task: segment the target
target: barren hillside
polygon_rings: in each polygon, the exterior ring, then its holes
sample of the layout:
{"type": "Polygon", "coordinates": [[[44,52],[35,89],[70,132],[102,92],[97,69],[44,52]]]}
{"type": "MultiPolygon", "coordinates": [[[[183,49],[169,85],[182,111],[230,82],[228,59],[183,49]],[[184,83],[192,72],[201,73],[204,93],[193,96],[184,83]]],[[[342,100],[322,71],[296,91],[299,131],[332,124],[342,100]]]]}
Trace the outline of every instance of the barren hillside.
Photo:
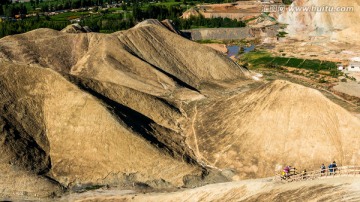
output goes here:
{"type": "Polygon", "coordinates": [[[318,91],[284,81],[276,81],[249,92],[207,102],[202,105],[200,100],[196,105],[197,113],[194,117],[195,130],[197,137],[198,151],[206,162],[212,166],[224,169],[229,168],[237,171],[238,175],[233,176],[237,179],[273,176],[276,171],[280,171],[283,165],[288,164],[297,167],[315,169],[324,162],[329,162],[335,159],[343,165],[356,165],[359,158],[358,147],[360,143],[359,133],[360,129],[360,121],[352,115],[326,98],[318,91]]]}
{"type": "Polygon", "coordinates": [[[332,103],[317,91],[283,81],[257,82],[250,79],[251,73],[211,48],[190,41],[158,25],[144,23],[131,29],[111,34],[81,33],[67,33],[46,29],[40,29],[19,35],[5,37],[0,40],[0,148],[0,166],[10,170],[2,180],[0,185],[11,189],[1,189],[0,198],[31,198],[59,195],[65,190],[102,185],[118,186],[125,185],[135,186],[139,185],[157,188],[192,187],[211,183],[273,175],[274,171],[289,163],[310,166],[336,159],[342,164],[359,162],[359,141],[360,121],[340,107],[332,103]],[[11,179],[15,172],[19,172],[18,180],[11,179]],[[39,185],[29,188],[32,182],[39,185]]]}
{"type": "MultiPolygon", "coordinates": [[[[226,82],[247,80],[248,72],[212,49],[187,40],[156,25],[143,25],[130,30],[109,35],[91,33],[71,34],[45,29],[41,29],[20,35],[6,37],[0,40],[1,74],[0,85],[3,90],[0,95],[2,136],[1,153],[4,166],[9,163],[18,169],[41,175],[45,174],[65,187],[99,184],[111,184],[144,182],[153,187],[163,187],[180,186],[184,184],[183,177],[199,175],[204,172],[192,150],[186,145],[183,122],[188,118],[180,107],[185,103],[204,98],[199,89],[211,86],[221,86],[226,82]]],[[[10,178],[5,178],[3,184],[12,183],[10,178]]],[[[41,191],[34,186],[32,194],[41,191]]],[[[3,196],[10,193],[4,191],[3,196]]]]}

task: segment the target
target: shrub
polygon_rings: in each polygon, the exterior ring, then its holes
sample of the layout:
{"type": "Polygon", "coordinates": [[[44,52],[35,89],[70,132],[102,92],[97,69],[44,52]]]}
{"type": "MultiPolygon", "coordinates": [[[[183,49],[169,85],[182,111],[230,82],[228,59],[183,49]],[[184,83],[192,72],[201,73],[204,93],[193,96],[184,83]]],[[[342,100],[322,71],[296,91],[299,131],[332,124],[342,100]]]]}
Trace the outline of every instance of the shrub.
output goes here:
{"type": "Polygon", "coordinates": [[[327,82],[324,78],[320,78],[319,81],[319,83],[326,83],[327,82]]]}

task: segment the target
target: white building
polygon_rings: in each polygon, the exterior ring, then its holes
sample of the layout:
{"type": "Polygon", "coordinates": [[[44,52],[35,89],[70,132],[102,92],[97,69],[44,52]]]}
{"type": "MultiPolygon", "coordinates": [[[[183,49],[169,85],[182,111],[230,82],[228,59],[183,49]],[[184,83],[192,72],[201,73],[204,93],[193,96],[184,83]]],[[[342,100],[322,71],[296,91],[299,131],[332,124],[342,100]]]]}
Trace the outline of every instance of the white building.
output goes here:
{"type": "Polygon", "coordinates": [[[360,62],[358,61],[351,61],[348,67],[347,68],[348,71],[360,72],[360,62]]]}
{"type": "Polygon", "coordinates": [[[343,64],[337,64],[337,68],[339,71],[343,71],[345,69],[343,64]]]}

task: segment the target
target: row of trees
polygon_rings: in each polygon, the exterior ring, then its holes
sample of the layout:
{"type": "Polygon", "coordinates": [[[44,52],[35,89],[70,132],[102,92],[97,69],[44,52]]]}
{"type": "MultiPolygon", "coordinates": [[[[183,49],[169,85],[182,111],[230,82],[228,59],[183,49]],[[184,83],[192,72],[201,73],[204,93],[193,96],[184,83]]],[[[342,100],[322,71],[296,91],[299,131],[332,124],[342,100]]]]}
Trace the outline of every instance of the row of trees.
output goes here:
{"type": "Polygon", "coordinates": [[[180,17],[184,11],[182,7],[178,5],[175,5],[168,7],[161,5],[150,5],[144,10],[140,8],[139,4],[134,4],[133,6],[132,13],[135,20],[140,21],[144,20],[145,19],[151,19],[149,18],[162,20],[165,19],[174,19],[180,17]]]}
{"type": "Polygon", "coordinates": [[[188,19],[178,19],[180,18],[173,19],[174,24],[180,29],[187,29],[203,27],[211,28],[228,27],[226,28],[237,27],[245,27],[246,23],[242,21],[233,20],[229,18],[205,18],[202,16],[196,17],[192,16],[188,19]]]}
{"type": "Polygon", "coordinates": [[[3,15],[9,17],[14,17],[16,15],[26,15],[28,12],[26,6],[22,3],[20,4],[10,4],[2,5],[2,9],[1,10],[0,15],[3,15]]]}
{"type": "MultiPolygon", "coordinates": [[[[196,27],[241,27],[245,26],[245,22],[230,19],[228,18],[215,18],[207,19],[202,16],[198,17],[192,17],[188,19],[183,19],[179,18],[183,11],[182,7],[178,5],[169,7],[158,5],[149,5],[146,9],[142,9],[135,4],[133,7],[133,12],[132,16],[129,12],[124,13],[116,14],[111,14],[103,13],[102,15],[86,17],[79,23],[83,26],[89,26],[94,32],[112,32],[132,28],[136,23],[145,19],[152,18],[161,20],[168,19],[172,20],[179,29],[188,29],[196,27]]],[[[49,28],[61,30],[71,23],[68,21],[54,21],[49,17],[45,18],[36,17],[14,22],[6,21],[0,24],[1,31],[0,32],[0,37],[8,35],[21,33],[39,28],[49,28]]],[[[69,0],[62,0],[67,1],[69,0]]]]}
{"type": "Polygon", "coordinates": [[[135,25],[135,21],[133,17],[130,17],[125,19],[123,15],[121,14],[117,14],[119,15],[109,17],[105,16],[97,17],[92,17],[83,19],[80,23],[83,26],[88,26],[92,31],[97,32],[101,32],[110,33],[122,30],[128,29],[134,26],[135,25]]]}
{"type": "Polygon", "coordinates": [[[101,6],[107,3],[107,4],[111,4],[115,2],[117,3],[122,1],[108,0],[55,0],[50,2],[46,2],[38,4],[39,3],[35,2],[40,0],[31,0],[30,3],[33,8],[38,7],[40,7],[42,11],[46,12],[49,11],[54,11],[68,9],[74,9],[87,7],[96,6],[101,6]]]}
{"type": "Polygon", "coordinates": [[[0,38],[9,35],[24,33],[25,32],[40,28],[49,28],[57,30],[60,30],[67,26],[71,22],[65,22],[51,21],[43,20],[33,19],[31,20],[25,20],[17,21],[13,22],[7,21],[0,23],[0,38]]]}
{"type": "Polygon", "coordinates": [[[247,25],[242,21],[233,20],[228,18],[204,18],[203,16],[195,17],[193,16],[188,19],[183,19],[179,18],[185,10],[179,5],[175,5],[168,7],[164,6],[152,5],[148,6],[148,8],[144,10],[140,8],[137,4],[134,4],[133,9],[133,16],[135,20],[140,21],[151,18],[156,19],[162,20],[167,19],[172,19],[176,26],[177,26],[181,29],[189,29],[193,27],[207,27],[211,28],[222,27],[243,27],[247,25]]]}

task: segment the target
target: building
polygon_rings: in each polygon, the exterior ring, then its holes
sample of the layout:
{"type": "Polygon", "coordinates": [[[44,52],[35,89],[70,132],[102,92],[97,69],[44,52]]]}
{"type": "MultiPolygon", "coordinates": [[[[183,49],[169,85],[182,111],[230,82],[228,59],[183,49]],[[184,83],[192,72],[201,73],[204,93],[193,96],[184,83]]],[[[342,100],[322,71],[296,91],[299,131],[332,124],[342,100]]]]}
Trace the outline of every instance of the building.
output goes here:
{"type": "Polygon", "coordinates": [[[338,65],[337,63],[337,68],[339,71],[343,71],[345,69],[343,64],[339,63],[338,65]]]}
{"type": "Polygon", "coordinates": [[[348,71],[360,72],[360,61],[351,61],[348,67],[347,68],[348,71]]]}

